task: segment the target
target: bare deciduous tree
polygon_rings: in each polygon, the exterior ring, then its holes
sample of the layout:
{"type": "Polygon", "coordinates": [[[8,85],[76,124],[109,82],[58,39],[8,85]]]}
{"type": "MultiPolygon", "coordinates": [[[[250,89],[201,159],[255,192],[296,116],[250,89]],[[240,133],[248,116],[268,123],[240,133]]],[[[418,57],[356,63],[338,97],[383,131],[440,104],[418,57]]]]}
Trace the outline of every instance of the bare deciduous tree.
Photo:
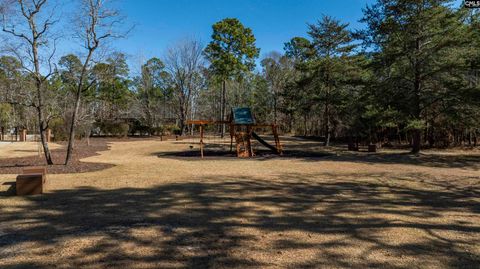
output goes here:
{"type": "Polygon", "coordinates": [[[281,92],[285,87],[290,73],[293,66],[288,57],[282,55],[278,52],[274,51],[266,55],[266,56],[261,62],[263,69],[264,76],[269,84],[273,100],[273,122],[277,125],[278,115],[278,111],[279,99],[281,92]]]}
{"type": "Polygon", "coordinates": [[[102,42],[107,39],[120,38],[126,35],[121,34],[118,27],[121,23],[123,18],[117,10],[111,8],[108,0],[82,0],[79,13],[76,19],[77,27],[77,31],[75,37],[82,43],[87,52],[87,54],[83,62],[82,69],[79,75],[75,95],[75,105],[71,119],[68,144],[65,165],[68,165],[72,155],[75,136],[75,130],[78,120],[77,116],[80,108],[82,93],[89,89],[94,83],[94,81],[87,82],[87,77],[94,53],[99,47],[102,42]]]}
{"type": "Polygon", "coordinates": [[[56,49],[56,39],[52,35],[52,29],[58,21],[54,18],[55,8],[47,5],[47,0],[3,0],[0,4],[0,8],[3,32],[15,39],[10,39],[5,51],[18,59],[23,69],[27,72],[34,82],[35,92],[35,98],[27,101],[20,101],[19,104],[35,108],[37,113],[40,136],[46,160],[49,165],[53,164],[50,152],[46,138],[46,132],[51,117],[47,115],[45,107],[47,90],[46,83],[48,79],[54,72],[52,62],[56,49]]]}
{"type": "Polygon", "coordinates": [[[192,39],[187,39],[179,42],[168,50],[165,59],[166,70],[170,73],[178,102],[178,113],[180,122],[180,126],[182,134],[185,132],[187,116],[189,115],[191,107],[192,96],[196,96],[196,92],[200,89],[202,82],[201,70],[204,65],[204,60],[202,56],[203,47],[199,41],[192,39]]]}

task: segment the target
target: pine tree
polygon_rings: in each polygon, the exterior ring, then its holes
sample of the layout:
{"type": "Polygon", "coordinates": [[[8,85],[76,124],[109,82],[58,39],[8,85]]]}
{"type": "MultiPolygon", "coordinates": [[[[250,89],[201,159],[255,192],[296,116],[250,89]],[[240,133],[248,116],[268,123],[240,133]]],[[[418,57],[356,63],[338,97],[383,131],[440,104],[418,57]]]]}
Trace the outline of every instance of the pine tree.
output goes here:
{"type": "Polygon", "coordinates": [[[453,1],[445,0],[378,0],[376,4],[367,7],[364,11],[364,17],[362,21],[366,23],[368,27],[362,34],[366,43],[375,53],[377,68],[385,93],[395,98],[394,103],[397,109],[403,113],[407,120],[406,125],[412,132],[412,153],[420,152],[422,130],[425,130],[429,110],[447,96],[449,88],[445,86],[442,76],[464,64],[462,58],[455,52],[458,48],[462,47],[464,40],[458,38],[462,31],[463,26],[455,12],[447,6],[453,1]]]}
{"type": "MultiPolygon", "coordinates": [[[[253,69],[255,65],[255,60],[258,56],[260,51],[255,44],[255,38],[250,28],[244,27],[242,23],[236,18],[227,18],[213,25],[212,40],[206,48],[205,53],[206,58],[210,61],[212,71],[219,77],[222,82],[221,120],[225,120],[226,114],[226,82],[234,76],[253,69]]],[[[224,136],[225,130],[225,124],[222,127],[222,137],[224,136]]]]}
{"type": "Polygon", "coordinates": [[[315,24],[309,24],[309,29],[308,33],[312,40],[311,42],[314,53],[311,57],[310,66],[314,91],[314,98],[323,103],[323,111],[325,139],[325,146],[329,146],[330,141],[333,130],[332,127],[334,119],[334,114],[338,112],[337,107],[342,101],[345,93],[342,87],[348,79],[346,74],[350,64],[352,53],[355,47],[352,35],[348,29],[348,24],[343,24],[339,21],[329,16],[324,16],[315,24]]]}

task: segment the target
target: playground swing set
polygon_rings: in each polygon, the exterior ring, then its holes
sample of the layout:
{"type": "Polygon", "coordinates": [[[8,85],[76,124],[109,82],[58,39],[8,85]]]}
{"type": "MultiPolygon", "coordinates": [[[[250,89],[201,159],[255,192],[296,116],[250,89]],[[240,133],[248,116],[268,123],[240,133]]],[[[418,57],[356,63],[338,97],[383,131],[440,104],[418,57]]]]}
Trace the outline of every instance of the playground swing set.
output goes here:
{"type": "Polygon", "coordinates": [[[282,149],[278,134],[278,126],[275,124],[256,124],[254,117],[250,108],[232,108],[231,113],[227,121],[199,120],[191,120],[186,122],[189,124],[198,125],[200,134],[199,142],[200,146],[200,155],[202,159],[204,156],[204,145],[205,125],[220,125],[225,124],[229,126],[230,140],[230,151],[233,151],[233,142],[235,139],[237,157],[241,157],[246,158],[255,156],[251,141],[252,138],[256,140],[276,154],[282,155],[282,149]],[[271,145],[255,133],[255,130],[261,128],[271,128],[274,137],[275,145],[271,145]]]}

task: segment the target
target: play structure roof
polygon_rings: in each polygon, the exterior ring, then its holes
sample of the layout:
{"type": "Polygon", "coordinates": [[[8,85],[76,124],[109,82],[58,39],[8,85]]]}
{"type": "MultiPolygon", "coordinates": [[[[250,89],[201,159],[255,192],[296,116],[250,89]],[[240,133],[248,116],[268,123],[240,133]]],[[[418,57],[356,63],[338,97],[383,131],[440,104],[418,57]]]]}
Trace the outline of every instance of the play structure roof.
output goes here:
{"type": "Polygon", "coordinates": [[[244,108],[232,108],[232,118],[233,124],[246,125],[256,124],[255,123],[252,112],[250,108],[244,108]]]}

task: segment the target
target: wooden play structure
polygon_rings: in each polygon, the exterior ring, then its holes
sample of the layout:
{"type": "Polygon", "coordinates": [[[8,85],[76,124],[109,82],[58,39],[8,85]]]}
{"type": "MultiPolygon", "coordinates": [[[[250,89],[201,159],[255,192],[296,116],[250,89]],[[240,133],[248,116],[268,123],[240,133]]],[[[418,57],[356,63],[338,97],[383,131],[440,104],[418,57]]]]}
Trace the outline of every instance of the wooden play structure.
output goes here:
{"type": "Polygon", "coordinates": [[[232,108],[228,121],[198,120],[193,120],[187,121],[187,124],[199,125],[200,135],[200,154],[203,159],[204,155],[204,133],[206,125],[226,124],[229,128],[230,138],[230,151],[233,151],[233,142],[235,139],[237,157],[251,157],[255,156],[251,141],[252,138],[260,142],[261,144],[277,154],[282,154],[282,146],[281,146],[278,134],[278,127],[274,124],[256,124],[256,123],[250,108],[232,108]],[[271,128],[274,137],[275,145],[271,145],[255,133],[255,130],[260,128],[271,128]]]}

